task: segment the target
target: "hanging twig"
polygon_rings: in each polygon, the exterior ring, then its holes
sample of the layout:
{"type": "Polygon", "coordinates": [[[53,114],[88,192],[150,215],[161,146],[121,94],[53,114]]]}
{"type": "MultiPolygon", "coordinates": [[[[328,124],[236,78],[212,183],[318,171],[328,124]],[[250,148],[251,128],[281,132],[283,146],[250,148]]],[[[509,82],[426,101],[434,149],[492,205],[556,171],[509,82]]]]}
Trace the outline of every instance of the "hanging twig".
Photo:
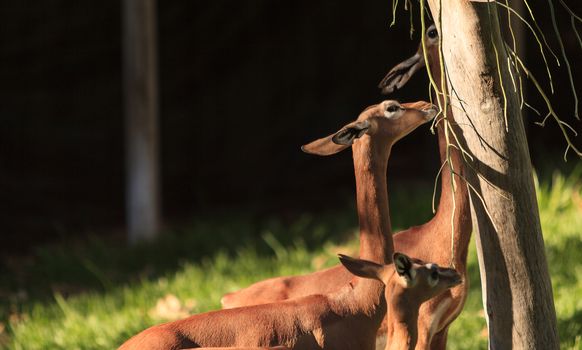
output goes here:
{"type": "Polygon", "coordinates": [[[580,120],[578,113],[578,97],[575,88],[574,80],[569,60],[567,56],[558,26],[556,21],[553,3],[552,0],[548,0],[553,28],[561,50],[562,56],[565,62],[567,70],[574,99],[574,115],[576,119],[580,120]]]}

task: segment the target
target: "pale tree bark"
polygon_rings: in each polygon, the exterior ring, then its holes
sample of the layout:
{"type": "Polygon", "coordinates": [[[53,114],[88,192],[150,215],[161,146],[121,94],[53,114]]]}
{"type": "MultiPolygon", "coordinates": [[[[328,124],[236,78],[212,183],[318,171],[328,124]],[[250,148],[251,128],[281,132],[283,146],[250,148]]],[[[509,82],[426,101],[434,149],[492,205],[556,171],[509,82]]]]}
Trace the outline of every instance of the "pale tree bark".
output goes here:
{"type": "Polygon", "coordinates": [[[159,187],[158,114],[156,20],[156,0],[123,0],[123,39],[125,110],[126,120],[126,215],[128,228],[129,242],[134,243],[140,241],[153,239],[159,230],[159,187]]]}
{"type": "Polygon", "coordinates": [[[468,167],[467,178],[482,198],[483,202],[475,193],[471,193],[473,217],[483,288],[483,295],[489,330],[489,345],[491,349],[558,349],[559,345],[551,284],[546,260],[528,148],[517,94],[514,92],[494,2],[458,0],[429,0],[430,9],[441,31],[443,57],[448,75],[449,91],[455,119],[459,124],[459,139],[474,159],[468,167]],[[507,123],[504,114],[505,100],[507,104],[507,123]]]}

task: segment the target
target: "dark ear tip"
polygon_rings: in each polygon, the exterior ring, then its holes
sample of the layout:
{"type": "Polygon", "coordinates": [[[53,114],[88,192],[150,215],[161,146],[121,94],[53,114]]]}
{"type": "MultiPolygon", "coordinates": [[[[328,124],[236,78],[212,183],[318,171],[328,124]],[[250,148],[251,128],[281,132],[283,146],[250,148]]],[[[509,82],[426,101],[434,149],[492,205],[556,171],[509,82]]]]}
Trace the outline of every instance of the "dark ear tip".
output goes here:
{"type": "Polygon", "coordinates": [[[382,85],[377,86],[380,88],[381,92],[381,94],[386,95],[388,95],[398,90],[398,85],[393,82],[382,85]]]}
{"type": "Polygon", "coordinates": [[[338,254],[338,257],[341,262],[354,262],[357,260],[352,257],[347,255],[342,254],[338,254]]]}
{"type": "Polygon", "coordinates": [[[404,258],[408,260],[408,256],[400,252],[394,252],[393,255],[393,261],[394,261],[399,258],[404,258]]]}
{"type": "Polygon", "coordinates": [[[348,138],[348,139],[345,138],[346,132],[347,134],[346,130],[341,130],[332,137],[332,142],[338,145],[347,146],[351,145],[353,142],[353,140],[348,138]]]}

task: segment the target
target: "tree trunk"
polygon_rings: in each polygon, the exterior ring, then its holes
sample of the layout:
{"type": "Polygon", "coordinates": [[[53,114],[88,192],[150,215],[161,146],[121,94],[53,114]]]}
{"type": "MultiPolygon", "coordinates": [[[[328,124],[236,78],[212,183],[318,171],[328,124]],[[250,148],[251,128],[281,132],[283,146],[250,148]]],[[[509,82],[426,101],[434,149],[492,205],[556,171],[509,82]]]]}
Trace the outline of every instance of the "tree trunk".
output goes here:
{"type": "Polygon", "coordinates": [[[123,25],[124,86],[125,94],[126,133],[126,213],[129,239],[130,243],[154,238],[159,229],[158,148],[158,111],[156,39],[156,0],[123,0],[123,25]]]}
{"type": "Polygon", "coordinates": [[[441,38],[455,120],[459,123],[461,143],[474,158],[467,170],[467,179],[483,199],[472,193],[473,226],[477,231],[476,238],[483,290],[483,299],[489,330],[489,345],[491,349],[558,349],[559,345],[551,284],[546,260],[528,148],[517,95],[514,91],[507,62],[507,56],[500,33],[495,4],[483,1],[429,0],[430,7],[438,27],[442,21],[441,38]],[[507,102],[507,126],[504,115],[504,101],[507,102]],[[480,175],[471,171],[472,166],[480,175]],[[439,15],[439,5],[443,11],[439,15]]]}

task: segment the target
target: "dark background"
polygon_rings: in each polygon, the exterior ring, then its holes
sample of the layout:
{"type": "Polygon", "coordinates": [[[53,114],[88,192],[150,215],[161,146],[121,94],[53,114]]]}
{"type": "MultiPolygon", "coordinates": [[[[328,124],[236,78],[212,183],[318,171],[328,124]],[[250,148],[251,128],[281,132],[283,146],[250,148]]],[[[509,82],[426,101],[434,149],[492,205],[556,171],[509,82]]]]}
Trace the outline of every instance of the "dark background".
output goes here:
{"type": "MultiPolygon", "coordinates": [[[[315,211],[344,205],[354,189],[350,152],[321,160],[301,153],[300,145],[330,133],[356,117],[363,108],[383,99],[375,86],[390,67],[413,54],[419,40],[420,25],[410,41],[408,14],[399,10],[397,24],[391,28],[391,0],[346,1],[314,0],[279,1],[269,0],[239,1],[158,1],[161,156],[163,215],[167,225],[178,225],[194,215],[204,215],[219,211],[254,208],[260,215],[276,215],[304,211],[315,211]]],[[[122,229],[124,224],[124,128],[121,59],[121,4],[117,1],[58,0],[44,1],[0,1],[0,232],[2,239],[1,252],[21,250],[36,244],[66,237],[122,229]]],[[[439,161],[435,138],[425,125],[395,146],[390,165],[390,181],[410,184],[433,181],[439,161]]],[[[541,117],[527,114],[529,143],[535,168],[558,164],[566,145],[553,121],[543,129],[532,124],[541,117]]],[[[553,101],[559,113],[580,132],[582,126],[572,118],[573,102],[565,69],[556,67],[548,52],[556,89],[553,101]]],[[[559,23],[576,79],[580,78],[581,51],[565,11],[556,3],[559,23]]],[[[427,79],[423,73],[413,78],[407,87],[392,97],[405,101],[427,99],[427,79]]],[[[528,34],[526,62],[539,80],[545,83],[543,64],[534,38],[528,34]]],[[[545,2],[532,3],[538,22],[553,49],[559,54],[545,2]]],[[[544,114],[546,109],[530,83],[528,100],[544,114]]],[[[569,0],[569,5],[578,13],[582,13],[580,2],[569,0]]],[[[413,12],[418,18],[418,2],[413,12]]],[[[574,155],[569,162],[580,162],[574,155]]]]}

